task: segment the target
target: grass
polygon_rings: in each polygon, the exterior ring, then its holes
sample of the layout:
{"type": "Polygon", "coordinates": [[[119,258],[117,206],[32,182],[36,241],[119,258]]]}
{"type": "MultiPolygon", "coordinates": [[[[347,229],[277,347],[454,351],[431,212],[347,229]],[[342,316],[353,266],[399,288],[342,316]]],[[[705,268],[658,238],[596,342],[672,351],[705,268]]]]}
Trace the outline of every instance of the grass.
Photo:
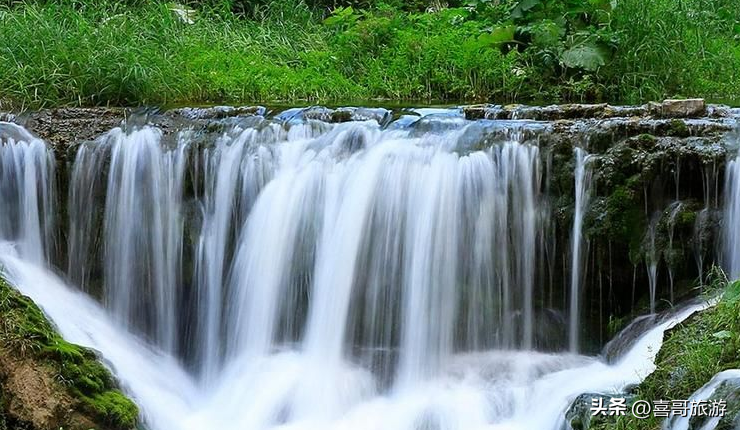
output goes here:
{"type": "Polygon", "coordinates": [[[615,56],[608,79],[621,88],[622,97],[629,100],[657,99],[664,95],[690,96],[694,95],[737,100],[740,96],[740,10],[734,0],[686,0],[664,1],[621,0],[614,12],[612,26],[619,33],[621,49],[619,54],[615,56]]]}
{"type": "MultiPolygon", "coordinates": [[[[705,384],[716,374],[724,370],[740,368],[740,280],[730,284],[722,280],[724,276],[715,271],[713,285],[709,291],[717,291],[720,287],[725,289],[719,304],[693,316],[666,333],[664,342],[656,359],[656,370],[638,386],[635,400],[685,400],[705,384]]],[[[622,416],[615,419],[605,420],[593,425],[592,430],[658,430],[663,422],[657,418],[637,419],[631,416],[622,416]]],[[[731,428],[730,421],[736,417],[732,414],[728,414],[717,429],[731,428]]]]}
{"type": "Polygon", "coordinates": [[[0,277],[0,350],[4,353],[10,353],[21,359],[28,359],[52,369],[57,383],[66,388],[70,395],[81,402],[82,409],[96,418],[97,422],[106,424],[106,428],[119,429],[130,429],[135,427],[138,416],[138,408],[118,390],[110,373],[98,360],[94,352],[65,341],[54,329],[46,319],[40,309],[28,298],[23,296],[13,289],[0,277]]]}
{"type": "MultiPolygon", "coordinates": [[[[231,13],[223,1],[199,7],[193,24],[183,23],[164,1],[139,2],[132,5],[108,0],[30,0],[0,2],[0,103],[21,109],[65,105],[147,105],[290,102],[325,102],[370,99],[480,101],[560,101],[603,100],[637,102],[679,95],[725,98],[740,97],[740,13],[731,0],[621,0],[596,23],[587,12],[549,6],[547,1],[511,26],[508,12],[517,0],[484,1],[486,15],[458,7],[430,13],[406,11],[377,2],[328,22],[325,9],[311,8],[300,0],[272,1],[245,17],[231,13]],[[564,66],[563,50],[591,39],[610,46],[604,64],[596,69],[564,66]],[[563,33],[553,39],[527,36],[557,22],[563,33]],[[517,28],[510,43],[490,42],[498,28],[517,28]]],[[[595,0],[584,4],[601,4],[595,0]]]]}

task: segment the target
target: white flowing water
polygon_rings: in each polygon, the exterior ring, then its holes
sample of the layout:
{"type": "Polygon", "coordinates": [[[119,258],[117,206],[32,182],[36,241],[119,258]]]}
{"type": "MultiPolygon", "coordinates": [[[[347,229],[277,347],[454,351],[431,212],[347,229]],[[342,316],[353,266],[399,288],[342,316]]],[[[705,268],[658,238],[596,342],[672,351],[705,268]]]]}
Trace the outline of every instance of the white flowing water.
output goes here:
{"type": "Polygon", "coordinates": [[[726,169],[724,194],[725,204],[725,214],[723,220],[724,256],[724,268],[730,278],[734,280],[740,278],[740,227],[740,188],[740,155],[733,160],[729,161],[726,169]]]}
{"type": "Polygon", "coordinates": [[[643,245],[645,252],[645,264],[649,281],[649,292],[650,312],[654,314],[656,307],[656,300],[658,284],[658,266],[660,262],[660,251],[656,245],[656,238],[659,222],[662,214],[658,211],[653,214],[649,223],[643,245]]]}
{"type": "Polygon", "coordinates": [[[591,170],[588,164],[590,157],[582,148],[575,148],[575,202],[573,222],[571,237],[571,263],[570,286],[569,331],[569,348],[572,353],[576,353],[579,347],[580,313],[579,305],[581,292],[581,284],[583,273],[583,254],[582,249],[584,245],[583,232],[583,219],[589,204],[591,180],[591,170]]]}
{"type": "Polygon", "coordinates": [[[46,146],[16,126],[3,125],[1,187],[0,265],[11,282],[42,307],[68,340],[100,350],[126,390],[141,407],[146,425],[153,430],[320,429],[561,430],[565,408],[583,392],[616,392],[650,373],[664,331],[696,309],[689,309],[648,331],[613,365],[594,357],[536,352],[540,301],[535,288],[543,224],[539,213],[542,176],[539,149],[514,132],[484,149],[468,149],[481,143],[476,127],[452,118],[441,131],[423,132],[413,129],[382,129],[374,122],[333,125],[309,122],[287,126],[267,121],[233,129],[205,145],[187,130],[168,142],[156,128],[144,127],[126,132],[117,129],[78,150],[69,185],[68,284],[49,270],[54,160],[46,146]]]}
{"type": "Polygon", "coordinates": [[[43,265],[49,256],[52,241],[53,211],[52,203],[53,195],[54,157],[44,142],[34,137],[23,128],[11,123],[0,122],[0,240],[12,240],[20,247],[19,251],[30,261],[43,265]]]}
{"type": "MultiPolygon", "coordinates": [[[[154,430],[251,429],[414,429],[418,428],[527,430],[546,429],[560,430],[564,423],[563,413],[577,395],[589,392],[617,392],[624,387],[638,382],[654,369],[653,360],[661,344],[663,332],[701,307],[689,308],[652,329],[640,338],[620,360],[610,365],[597,358],[566,354],[561,355],[522,351],[492,351],[452,355],[436,375],[400,391],[383,394],[372,392],[371,374],[346,360],[331,368],[315,362],[308,351],[281,351],[233,364],[209,390],[201,388],[197,380],[180,367],[175,358],[151,348],[136,337],[121,330],[105,309],[43,268],[20,258],[4,243],[0,248],[0,260],[10,281],[42,307],[67,340],[99,350],[110,364],[126,390],[141,407],[148,426],[154,430]],[[344,395],[345,402],[334,416],[310,414],[304,417],[288,418],[284,408],[292,401],[297,389],[309,381],[317,381],[314,373],[332,377],[338,384],[330,388],[344,395]]],[[[316,397],[304,400],[323,410],[326,392],[317,392],[316,397]]]]}

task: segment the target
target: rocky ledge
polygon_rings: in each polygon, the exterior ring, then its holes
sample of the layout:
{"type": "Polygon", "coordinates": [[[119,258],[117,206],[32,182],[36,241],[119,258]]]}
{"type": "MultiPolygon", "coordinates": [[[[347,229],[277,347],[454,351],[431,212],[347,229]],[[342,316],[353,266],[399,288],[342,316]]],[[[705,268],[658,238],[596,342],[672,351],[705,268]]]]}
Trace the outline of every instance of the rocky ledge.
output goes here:
{"type": "MultiPolygon", "coordinates": [[[[229,120],[259,116],[288,123],[312,120],[334,123],[374,120],[383,126],[402,116],[406,118],[420,115],[419,110],[407,109],[392,111],[384,108],[342,107],[334,109],[318,106],[280,110],[271,110],[261,106],[214,106],[177,108],[163,111],[152,108],[58,108],[25,113],[0,113],[0,121],[18,123],[53,145],[66,147],[72,144],[90,140],[123,123],[135,124],[150,123],[160,127],[166,132],[172,129],[180,129],[183,125],[208,128],[229,120]]],[[[740,109],[734,109],[727,106],[706,104],[702,99],[666,100],[660,103],[654,102],[639,106],[614,106],[607,104],[570,104],[543,106],[509,105],[476,105],[460,107],[455,113],[460,119],[517,120],[546,121],[554,124],[554,130],[567,132],[574,128],[598,128],[621,137],[638,135],[643,133],[660,134],[677,132],[694,136],[716,131],[729,131],[740,114],[740,109]]]]}
{"type": "Polygon", "coordinates": [[[638,117],[645,118],[701,118],[705,117],[718,118],[731,116],[737,113],[730,107],[719,105],[707,105],[704,99],[668,99],[661,103],[653,102],[638,106],[615,106],[604,103],[600,104],[572,104],[541,106],[529,106],[517,104],[503,106],[499,105],[481,105],[467,106],[463,108],[466,119],[526,119],[544,121],[552,121],[570,119],[597,119],[638,117]]]}

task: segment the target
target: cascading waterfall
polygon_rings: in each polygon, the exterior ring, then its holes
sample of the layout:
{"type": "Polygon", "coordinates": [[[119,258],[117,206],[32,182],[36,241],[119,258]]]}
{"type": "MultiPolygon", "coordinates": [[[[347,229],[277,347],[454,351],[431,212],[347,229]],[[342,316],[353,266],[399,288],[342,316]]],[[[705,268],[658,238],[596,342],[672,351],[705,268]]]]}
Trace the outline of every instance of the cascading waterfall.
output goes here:
{"type": "MultiPolygon", "coordinates": [[[[541,173],[538,147],[509,140],[487,150],[458,155],[455,144],[466,137],[466,128],[415,137],[408,131],[382,131],[372,124],[347,124],[331,127],[319,122],[294,125],[287,131],[279,124],[271,123],[231,130],[206,147],[193,148],[184,132],[174,145],[163,145],[161,133],[148,127],[125,133],[118,129],[79,151],[73,170],[70,212],[77,215],[95,204],[104,175],[100,168],[109,164],[104,205],[104,244],[104,301],[115,315],[143,333],[162,349],[192,357],[203,379],[214,383],[223,367],[247,357],[259,357],[295,342],[319,363],[337,363],[350,354],[399,386],[415,383],[437,373],[453,351],[495,347],[534,347],[535,305],[533,290],[537,257],[538,207],[541,173]],[[184,230],[194,232],[192,274],[180,274],[184,230]],[[202,220],[199,225],[183,228],[183,207],[195,205],[202,220]],[[175,287],[181,278],[193,279],[188,289],[175,287]],[[183,190],[188,180],[203,190],[183,190]],[[186,179],[185,164],[193,173],[186,179]]],[[[94,221],[72,219],[69,267],[80,267],[82,280],[94,265],[85,229],[94,230],[94,221]]]]}
{"type": "Polygon", "coordinates": [[[182,245],[182,185],[188,145],[184,143],[169,151],[160,144],[161,131],[146,127],[129,133],[117,128],[95,143],[94,147],[83,147],[78,154],[78,160],[85,160],[75,164],[72,182],[72,220],[69,267],[76,267],[80,278],[86,280],[89,269],[89,238],[93,236],[90,218],[78,220],[74,217],[96,206],[92,200],[94,180],[100,177],[101,157],[110,157],[110,168],[107,174],[107,189],[103,223],[104,233],[104,302],[118,320],[126,326],[139,328],[151,336],[153,342],[168,352],[175,352],[177,293],[180,280],[182,245]],[[83,182],[92,178],[93,183],[83,182]]]}
{"type": "MultiPolygon", "coordinates": [[[[665,330],[698,308],[693,307],[665,321],[637,339],[630,351],[610,365],[596,357],[536,352],[548,322],[538,269],[547,267],[549,207],[542,194],[545,169],[540,148],[523,130],[527,122],[506,123],[495,139],[483,125],[466,122],[459,115],[435,111],[414,124],[383,128],[373,121],[331,125],[313,120],[281,122],[258,118],[235,122],[214,139],[204,139],[191,129],[167,135],[152,125],[115,130],[79,147],[70,175],[67,278],[72,288],[46,268],[52,246],[54,157],[44,143],[17,126],[0,123],[0,265],[14,284],[41,305],[69,340],[100,350],[142,409],[147,426],[153,430],[250,429],[513,429],[562,429],[564,410],[579,393],[617,390],[639,381],[651,368],[665,330]]],[[[583,220],[590,198],[590,157],[581,149],[575,151],[576,214],[573,221],[570,302],[567,334],[572,352],[577,352],[583,258],[583,220]]]]}
{"type": "Polygon", "coordinates": [[[575,202],[571,240],[571,258],[569,325],[569,348],[572,353],[577,352],[579,344],[579,306],[581,290],[581,282],[583,274],[582,249],[584,245],[583,234],[583,217],[589,203],[591,180],[591,171],[588,165],[590,156],[582,148],[575,148],[575,202]]]}

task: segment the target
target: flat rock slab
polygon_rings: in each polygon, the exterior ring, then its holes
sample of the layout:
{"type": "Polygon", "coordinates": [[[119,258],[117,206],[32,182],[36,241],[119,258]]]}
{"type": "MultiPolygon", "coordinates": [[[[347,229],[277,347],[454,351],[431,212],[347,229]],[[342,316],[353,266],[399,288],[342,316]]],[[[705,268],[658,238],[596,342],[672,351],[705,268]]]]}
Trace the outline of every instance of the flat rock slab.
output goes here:
{"type": "Polygon", "coordinates": [[[705,116],[707,112],[707,107],[704,99],[669,99],[660,104],[658,114],[664,118],[695,118],[705,116]]]}
{"type": "Polygon", "coordinates": [[[554,121],[568,119],[597,119],[642,117],[665,118],[697,118],[709,116],[721,117],[729,115],[731,110],[725,106],[707,105],[703,99],[687,99],[683,100],[666,100],[661,103],[653,103],[637,106],[614,106],[607,104],[570,104],[543,106],[509,105],[504,106],[487,104],[467,106],[463,108],[464,116],[470,120],[486,119],[497,120],[509,120],[526,119],[542,121],[554,121]]]}

